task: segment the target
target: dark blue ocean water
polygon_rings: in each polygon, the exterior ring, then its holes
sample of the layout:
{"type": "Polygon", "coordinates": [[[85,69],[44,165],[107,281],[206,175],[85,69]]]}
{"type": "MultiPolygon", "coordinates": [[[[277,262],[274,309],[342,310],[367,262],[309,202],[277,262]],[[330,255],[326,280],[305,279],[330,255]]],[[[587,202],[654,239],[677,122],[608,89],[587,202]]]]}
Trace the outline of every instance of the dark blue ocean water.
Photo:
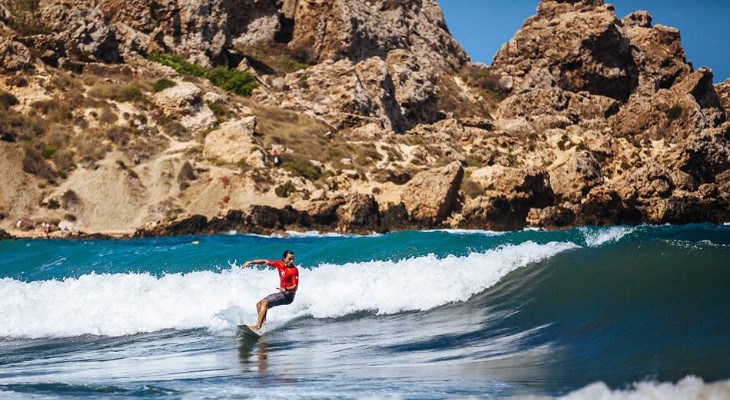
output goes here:
{"type": "Polygon", "coordinates": [[[585,399],[730,398],[730,226],[694,225],[690,226],[583,228],[556,232],[526,231],[502,233],[454,231],[406,232],[368,236],[297,234],[286,238],[243,235],[194,236],[112,241],[17,240],[0,242],[0,398],[154,398],[158,399],[339,398],[554,398],[585,399]],[[277,273],[266,268],[240,269],[242,261],[257,258],[277,259],[286,248],[294,251],[300,270],[300,289],[293,304],[270,310],[265,336],[257,342],[244,338],[235,325],[255,322],[255,303],[278,287],[277,273]]]}

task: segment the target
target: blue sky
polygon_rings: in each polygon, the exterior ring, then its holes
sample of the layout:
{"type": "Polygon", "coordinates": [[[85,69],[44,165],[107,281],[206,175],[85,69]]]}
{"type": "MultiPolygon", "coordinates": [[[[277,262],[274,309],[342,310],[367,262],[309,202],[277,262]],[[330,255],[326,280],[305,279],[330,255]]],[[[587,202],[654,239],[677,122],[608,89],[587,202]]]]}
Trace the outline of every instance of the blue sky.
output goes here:
{"type": "MultiPolygon", "coordinates": [[[[606,2],[614,5],[619,19],[636,10],[647,10],[653,17],[653,25],[661,24],[680,29],[682,43],[688,59],[696,69],[705,65],[713,70],[715,83],[730,79],[730,0],[607,0],[606,2]]],[[[494,55],[501,45],[510,39],[528,17],[536,14],[537,0],[437,0],[443,10],[450,31],[466,50],[473,61],[490,64],[494,55]]]]}

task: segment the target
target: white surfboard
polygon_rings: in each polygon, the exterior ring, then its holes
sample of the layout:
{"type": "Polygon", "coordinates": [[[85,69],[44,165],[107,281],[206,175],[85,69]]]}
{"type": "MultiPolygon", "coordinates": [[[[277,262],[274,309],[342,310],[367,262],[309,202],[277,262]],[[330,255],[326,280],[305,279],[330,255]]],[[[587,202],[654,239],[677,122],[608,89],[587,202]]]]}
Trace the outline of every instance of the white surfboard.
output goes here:
{"type": "Polygon", "coordinates": [[[242,325],[238,325],[239,328],[244,334],[245,335],[259,339],[262,335],[262,333],[253,329],[248,325],[244,324],[240,324],[242,325]]]}

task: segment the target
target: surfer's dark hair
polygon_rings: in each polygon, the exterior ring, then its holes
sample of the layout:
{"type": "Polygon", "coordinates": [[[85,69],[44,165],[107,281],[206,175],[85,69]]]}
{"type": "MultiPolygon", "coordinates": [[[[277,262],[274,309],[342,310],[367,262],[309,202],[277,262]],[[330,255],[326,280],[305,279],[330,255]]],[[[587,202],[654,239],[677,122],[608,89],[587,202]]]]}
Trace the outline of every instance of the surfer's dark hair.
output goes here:
{"type": "Polygon", "coordinates": [[[289,254],[294,255],[293,251],[289,250],[285,250],[287,251],[284,251],[282,255],[282,259],[285,259],[289,254]]]}

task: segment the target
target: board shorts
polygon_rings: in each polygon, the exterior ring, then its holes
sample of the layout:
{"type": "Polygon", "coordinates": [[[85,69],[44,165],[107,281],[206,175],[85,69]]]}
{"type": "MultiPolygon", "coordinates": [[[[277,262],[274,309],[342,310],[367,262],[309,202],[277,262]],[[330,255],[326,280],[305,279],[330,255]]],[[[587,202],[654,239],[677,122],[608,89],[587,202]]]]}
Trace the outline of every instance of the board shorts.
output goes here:
{"type": "Polygon", "coordinates": [[[268,300],[268,308],[270,308],[282,305],[287,305],[292,303],[295,296],[295,292],[285,291],[287,292],[279,292],[271,294],[265,298],[268,300]]]}

